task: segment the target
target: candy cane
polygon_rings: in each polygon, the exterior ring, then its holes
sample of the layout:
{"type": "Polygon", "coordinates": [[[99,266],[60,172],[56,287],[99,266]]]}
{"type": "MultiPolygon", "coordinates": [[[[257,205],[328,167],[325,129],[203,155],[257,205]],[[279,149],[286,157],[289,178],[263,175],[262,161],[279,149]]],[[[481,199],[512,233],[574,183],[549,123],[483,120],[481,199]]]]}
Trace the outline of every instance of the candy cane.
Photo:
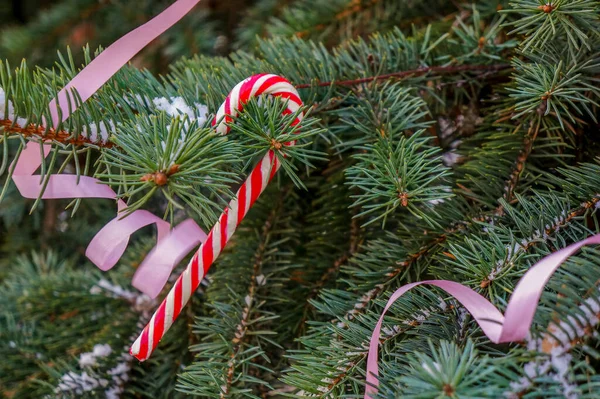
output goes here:
{"type": "MultiPolygon", "coordinates": [[[[204,242],[195,254],[188,265],[131,348],[130,353],[141,361],[148,359],[199,285],[201,280],[227,243],[244,217],[278,170],[280,165],[273,151],[269,150],[251,173],[224,211],[204,242]]],[[[287,105],[283,115],[297,112],[302,105],[299,95],[293,86],[284,78],[270,74],[261,74],[250,77],[236,85],[218,111],[212,123],[218,133],[227,134],[230,129],[228,125],[251,97],[263,94],[268,94],[280,99],[287,105]]],[[[299,124],[303,116],[300,112],[292,125],[299,124]]],[[[285,145],[294,145],[293,141],[285,145]]]]}

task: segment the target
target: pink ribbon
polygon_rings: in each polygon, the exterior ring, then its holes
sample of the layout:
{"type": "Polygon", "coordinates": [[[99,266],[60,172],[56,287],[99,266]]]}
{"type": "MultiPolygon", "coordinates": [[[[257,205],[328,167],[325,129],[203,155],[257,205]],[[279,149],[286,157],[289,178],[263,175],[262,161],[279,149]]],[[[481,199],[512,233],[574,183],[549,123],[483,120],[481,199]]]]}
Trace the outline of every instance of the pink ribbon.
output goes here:
{"type": "Polygon", "coordinates": [[[600,244],[600,234],[597,234],[545,257],[534,265],[519,281],[510,299],[504,315],[491,303],[484,297],[466,286],[452,281],[444,280],[431,280],[408,284],[401,287],[393,293],[386,305],[371,337],[367,362],[367,386],[364,398],[374,397],[378,391],[378,348],[381,329],[384,317],[389,308],[406,292],[419,285],[432,285],[443,289],[464,305],[474,318],[490,341],[497,344],[524,340],[527,336],[541,296],[545,286],[553,274],[567,258],[579,250],[582,246],[593,244],[600,244]]]}
{"type": "MultiPolygon", "coordinates": [[[[169,223],[145,210],[138,210],[123,218],[117,217],[110,222],[93,238],[86,251],[86,256],[102,270],[109,270],[116,264],[126,249],[130,236],[144,226],[155,224],[157,229],[158,242],[138,268],[133,279],[134,286],[153,298],[159,294],[173,269],[191,250],[206,239],[206,235],[198,225],[190,218],[171,230],[169,223]]],[[[53,126],[57,128],[60,120],[65,121],[77,108],[75,101],[69,101],[68,93],[77,92],[82,102],[86,101],[99,89],[124,65],[140,51],[189,12],[201,0],[179,0],[151,20],[117,40],[90,63],[62,89],[49,105],[53,126]]],[[[117,194],[109,187],[93,177],[69,175],[53,175],[46,177],[46,187],[43,186],[44,177],[34,174],[50,151],[49,147],[40,142],[41,149],[31,144],[26,145],[15,165],[12,177],[21,195],[27,198],[57,199],[74,198],[100,198],[117,199],[117,194]]],[[[118,200],[118,211],[122,212],[127,207],[123,201],[118,200]]]]}

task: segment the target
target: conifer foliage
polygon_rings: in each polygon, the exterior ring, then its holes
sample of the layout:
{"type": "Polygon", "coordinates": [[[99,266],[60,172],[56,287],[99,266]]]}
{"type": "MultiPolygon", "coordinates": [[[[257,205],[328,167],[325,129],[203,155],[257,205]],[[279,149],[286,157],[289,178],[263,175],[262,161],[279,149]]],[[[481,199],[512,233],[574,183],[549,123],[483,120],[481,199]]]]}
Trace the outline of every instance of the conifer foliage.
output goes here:
{"type": "MultiPolygon", "coordinates": [[[[451,279],[473,288],[503,311],[518,279],[539,259],[600,230],[597,211],[600,201],[600,1],[590,0],[411,1],[407,0],[257,0],[231,10],[212,4],[201,6],[145,53],[146,61],[125,67],[63,123],[49,127],[49,101],[78,71],[113,40],[164,8],[169,2],[83,1],[61,0],[42,12],[27,25],[0,31],[0,397],[213,398],[356,398],[364,394],[368,339],[390,295],[400,285],[426,279],[451,279]],[[155,241],[152,229],[139,231],[117,267],[103,274],[84,257],[86,245],[115,212],[110,200],[25,200],[10,180],[25,143],[45,139],[51,150],[39,171],[43,182],[52,172],[94,176],[113,188],[133,209],[148,209],[175,224],[191,216],[208,232],[260,155],[274,149],[283,168],[255,205],[150,360],[140,364],[126,352],[159,303],[131,288],[131,277],[155,241]],[[231,134],[218,137],[208,123],[232,87],[244,78],[260,72],[283,75],[296,86],[306,106],[303,124],[291,127],[295,115],[282,116],[282,103],[261,97],[250,102],[231,124],[231,134]],[[298,139],[296,147],[273,145],[298,139]]],[[[597,398],[600,391],[600,248],[588,247],[569,259],[546,287],[527,342],[502,345],[491,344],[461,304],[434,288],[417,288],[396,303],[385,318],[380,345],[380,398],[597,398]]],[[[0,4],[0,16],[8,19],[11,11],[0,4]]]]}

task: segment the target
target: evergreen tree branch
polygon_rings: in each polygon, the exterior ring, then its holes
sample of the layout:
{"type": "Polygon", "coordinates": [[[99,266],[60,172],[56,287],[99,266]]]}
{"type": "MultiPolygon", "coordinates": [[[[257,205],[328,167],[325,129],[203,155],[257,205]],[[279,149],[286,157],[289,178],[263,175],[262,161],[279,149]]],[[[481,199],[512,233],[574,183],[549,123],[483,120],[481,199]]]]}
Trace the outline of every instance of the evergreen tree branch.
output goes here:
{"type": "MultiPolygon", "coordinates": [[[[590,199],[584,202],[581,206],[571,209],[564,218],[559,219],[557,223],[552,225],[548,225],[545,231],[541,233],[533,239],[528,239],[526,244],[523,244],[523,251],[528,251],[543,244],[547,245],[551,253],[559,249],[553,248],[551,243],[553,240],[550,235],[560,230],[564,231],[567,226],[579,223],[578,218],[593,209],[600,199],[597,194],[590,199]]],[[[350,374],[355,373],[367,351],[359,348],[367,348],[368,335],[368,331],[359,333],[364,337],[365,342],[361,343],[355,337],[344,345],[351,345],[342,350],[352,351],[351,346],[360,353],[356,353],[356,358],[357,362],[344,363],[345,366],[329,373],[328,375],[335,383],[323,384],[319,392],[324,392],[331,393],[333,389],[336,389],[348,379],[353,378],[350,374]]],[[[373,312],[365,313],[370,306],[366,306],[352,316],[352,321],[341,323],[342,325],[331,324],[325,329],[330,332],[334,332],[338,340],[344,341],[348,340],[352,331],[356,334],[363,323],[368,323],[372,316],[373,312]],[[349,329],[347,333],[343,331],[347,329],[349,329]]],[[[372,305],[375,303],[382,304],[386,301],[376,299],[367,305],[372,305]]],[[[490,285],[482,282],[481,289],[489,289],[490,285]]],[[[504,261],[511,264],[516,259],[512,257],[504,261]]],[[[500,270],[496,270],[496,276],[499,276],[500,270]]],[[[509,290],[508,288],[502,288],[502,291],[509,290]]],[[[384,344],[390,340],[383,340],[384,344]]],[[[344,348],[343,343],[339,347],[344,348]]],[[[326,397],[326,394],[318,397],[326,397]]],[[[456,277],[460,280],[460,275],[456,277]]],[[[511,213],[516,211],[511,210],[511,213]]]]}
{"type": "MultiPolygon", "coordinates": [[[[510,64],[500,64],[496,65],[471,65],[449,66],[441,66],[422,68],[412,70],[395,72],[376,76],[345,80],[324,82],[310,83],[298,84],[294,86],[298,89],[316,87],[343,86],[351,86],[375,81],[409,77],[420,76],[430,73],[439,74],[450,74],[475,71],[483,71],[488,77],[490,73],[506,70],[512,68],[510,64]]],[[[32,124],[25,128],[18,125],[15,121],[7,119],[1,119],[0,125],[7,134],[12,135],[19,135],[27,138],[32,137],[37,137],[46,140],[52,140],[62,144],[70,144],[76,146],[83,146],[89,144],[101,148],[112,148],[116,146],[115,142],[109,141],[93,141],[82,135],[73,138],[73,134],[63,130],[56,132],[54,128],[49,128],[32,124]]],[[[342,105],[338,103],[337,106],[342,105]]]]}
{"type": "MultiPolygon", "coordinates": [[[[281,306],[286,310],[290,308],[288,301],[292,301],[290,293],[276,291],[289,276],[286,271],[287,258],[293,253],[283,248],[289,237],[289,207],[296,207],[294,195],[282,195],[272,186],[267,189],[266,197],[272,201],[257,203],[252,209],[250,218],[236,235],[235,251],[228,252],[221,258],[216,272],[209,277],[212,282],[206,296],[210,315],[196,320],[194,332],[201,335],[200,343],[191,347],[191,351],[196,353],[196,361],[181,374],[178,387],[180,391],[213,398],[246,396],[253,398],[268,389],[275,380],[274,370],[281,348],[279,343],[281,316],[275,310],[281,306]],[[278,194],[274,198],[268,194],[278,194]]],[[[284,194],[291,194],[294,187],[288,180],[283,189],[284,194]]]]}
{"type": "MultiPolygon", "coordinates": [[[[356,373],[364,364],[368,355],[368,342],[364,341],[358,348],[347,352],[342,366],[338,366],[331,372],[327,372],[327,378],[320,381],[329,384],[318,387],[318,393],[314,397],[325,399],[325,398],[336,397],[335,392],[344,392],[339,388],[347,381],[353,378],[352,374],[356,373]]],[[[402,325],[394,325],[383,328],[379,343],[382,347],[393,342],[400,337],[415,330],[431,321],[429,316],[434,314],[432,309],[422,309],[423,308],[414,311],[406,320],[402,320],[402,325]]],[[[343,326],[338,326],[334,328],[336,330],[349,328],[351,330],[361,329],[362,323],[358,321],[354,322],[349,322],[343,326]]],[[[457,308],[453,305],[448,305],[442,300],[444,307],[436,315],[454,313],[457,308]]],[[[341,341],[344,337],[338,336],[334,341],[341,341]]]]}
{"type": "MultiPolygon", "coordinates": [[[[0,169],[6,169],[12,154],[28,141],[52,140],[54,160],[43,165],[42,174],[61,173],[84,149],[92,173],[117,187],[124,196],[153,191],[150,204],[174,212],[178,200],[212,202],[215,213],[255,158],[269,148],[275,148],[292,180],[307,189],[287,191],[292,181],[280,173],[253,209],[207,279],[213,280],[201,307],[188,307],[179,327],[160,344],[166,353],[141,365],[129,365],[132,383],[119,384],[126,396],[167,398],[179,372],[178,393],[215,398],[305,397],[348,398],[362,394],[368,339],[390,292],[403,284],[430,278],[450,279],[474,288],[502,309],[520,276],[538,259],[599,230],[600,184],[595,137],[600,105],[597,0],[507,0],[459,5],[452,1],[364,0],[287,1],[257,0],[253,20],[237,36],[258,46],[220,58],[201,56],[181,60],[163,77],[126,67],[54,131],[36,131],[48,116],[47,102],[81,69],[78,55],[65,57],[52,69],[1,66],[0,120],[0,139],[5,155],[0,169]],[[229,91],[238,81],[258,72],[272,72],[298,84],[302,99],[312,106],[301,141],[294,149],[282,145],[295,137],[280,109],[264,98],[246,105],[226,137],[214,137],[208,122],[229,91]],[[423,148],[407,142],[402,151],[386,152],[384,140],[391,149],[417,133],[431,138],[423,148]],[[360,213],[390,203],[385,227],[367,223],[378,215],[360,213]],[[267,233],[265,223],[285,195],[288,199],[267,233]],[[255,33],[274,36],[272,40],[253,39],[255,33]],[[162,172],[167,178],[164,186],[156,179],[162,172]],[[349,207],[361,195],[358,211],[349,207]],[[420,162],[429,155],[436,165],[420,162]],[[324,152],[336,160],[322,162],[324,152]],[[178,148],[187,155],[178,160],[178,148]]],[[[380,397],[453,396],[475,397],[548,396],[594,399],[600,383],[597,343],[592,335],[598,324],[598,248],[586,248],[565,263],[548,284],[539,304],[528,345],[490,345],[467,313],[437,290],[418,290],[397,302],[384,320],[380,356],[380,397]],[[537,375],[531,370],[548,362],[547,372],[537,375]]],[[[110,306],[109,300],[88,295],[89,285],[70,288],[87,276],[79,273],[54,276],[27,274],[28,281],[1,287],[8,316],[0,316],[0,356],[9,360],[0,375],[15,396],[51,396],[68,367],[55,366],[53,379],[36,364],[37,346],[28,346],[27,339],[59,341],[60,361],[76,363],[62,354],[101,341],[85,339],[85,332],[101,328],[90,324],[85,311],[96,309],[88,298],[110,306]],[[50,383],[44,392],[25,380],[29,374],[50,383]],[[54,296],[57,287],[77,293],[76,302],[54,296]],[[74,342],[64,343],[66,331],[74,342]],[[39,309],[54,308],[50,316],[39,309]],[[55,325],[66,328],[57,335],[55,325]]],[[[3,255],[37,247],[44,223],[57,233],[66,225],[92,236],[106,212],[100,202],[82,201],[83,219],[69,220],[57,209],[57,221],[23,217],[26,204],[9,183],[0,212],[0,243],[3,255]]],[[[194,46],[203,17],[180,25],[164,37],[171,56],[194,46]]],[[[127,320],[114,320],[120,334],[135,322],[129,314],[132,303],[114,304],[127,320]]],[[[196,47],[200,52],[219,53],[229,45],[221,38],[196,47]]],[[[62,241],[77,242],[77,253],[87,241],[70,235],[51,244],[73,253],[62,241]]],[[[12,256],[4,256],[1,266],[18,274],[12,256]]],[[[144,7],[134,16],[154,12],[147,0],[131,9],[144,7]]],[[[128,10],[126,2],[119,2],[114,10],[128,10]]],[[[106,323],[107,339],[117,342],[106,323]]],[[[183,209],[170,215],[183,218],[183,209]]],[[[57,352],[48,345],[41,352],[57,352]]]]}

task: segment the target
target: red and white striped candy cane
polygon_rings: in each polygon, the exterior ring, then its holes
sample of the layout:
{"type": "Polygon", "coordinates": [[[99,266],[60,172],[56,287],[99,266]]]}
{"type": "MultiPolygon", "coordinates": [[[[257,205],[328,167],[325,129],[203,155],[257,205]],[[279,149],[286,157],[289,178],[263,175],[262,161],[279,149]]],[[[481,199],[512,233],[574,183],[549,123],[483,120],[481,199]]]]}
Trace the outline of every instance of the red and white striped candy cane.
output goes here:
{"type": "MultiPolygon", "coordinates": [[[[148,359],[199,285],[200,282],[214,261],[219,255],[248,211],[276,173],[280,165],[273,151],[269,150],[247,178],[210,232],[206,240],[200,247],[171,290],[131,348],[130,353],[141,361],[148,359]]],[[[218,111],[212,123],[218,133],[227,134],[230,130],[226,124],[233,119],[251,97],[267,93],[284,101],[287,107],[284,111],[284,115],[296,112],[303,105],[295,88],[284,78],[270,74],[259,74],[246,79],[235,86],[218,111]]],[[[299,114],[293,125],[300,123],[303,115],[299,114]]],[[[285,145],[294,145],[293,141],[285,145]]]]}

